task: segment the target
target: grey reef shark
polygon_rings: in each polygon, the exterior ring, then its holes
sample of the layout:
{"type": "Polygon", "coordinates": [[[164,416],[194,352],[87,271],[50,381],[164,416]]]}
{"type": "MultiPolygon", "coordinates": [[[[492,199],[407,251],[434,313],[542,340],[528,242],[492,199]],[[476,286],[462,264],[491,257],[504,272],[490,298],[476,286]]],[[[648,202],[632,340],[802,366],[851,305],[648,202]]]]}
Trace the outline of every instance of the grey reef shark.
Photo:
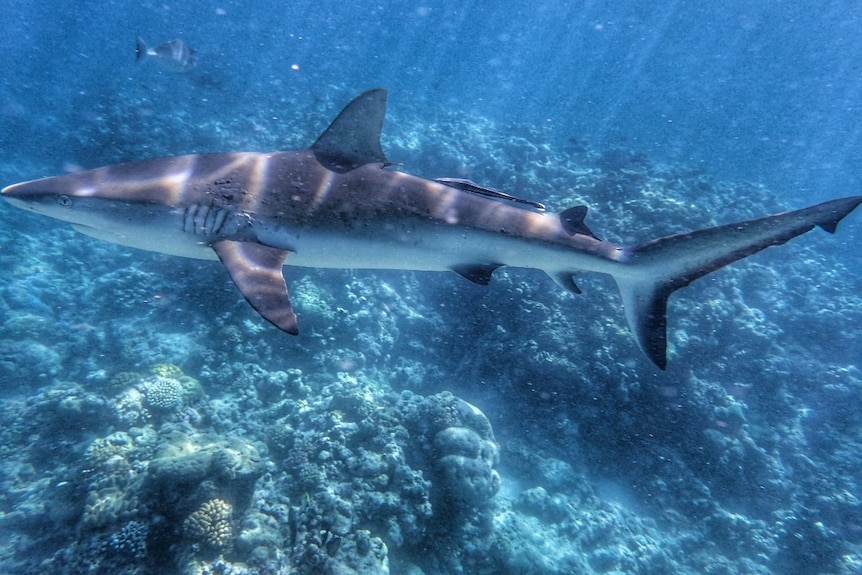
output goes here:
{"type": "Polygon", "coordinates": [[[106,241],[160,253],[202,259],[220,259],[243,296],[262,317],[290,335],[299,331],[283,274],[283,265],[329,268],[453,271],[473,282],[488,285],[495,270],[504,266],[542,269],[568,292],[580,293],[572,275],[584,271],[611,274],[619,289],[628,323],[642,351],[661,369],[666,368],[666,301],[674,291],[711,272],[773,245],[781,244],[818,226],[833,234],[840,221],[862,202],[862,195],[837,199],[802,209],[661,238],[628,247],[601,240],[585,225],[586,207],[578,206],[549,214],[541,206],[465,180],[451,178],[431,180],[392,170],[379,142],[386,109],[386,90],[375,88],[353,99],[308,149],[265,153],[248,152],[187,155],[115,165],[16,184],[2,189],[2,197],[17,207],[72,223],[76,230],[106,241]]]}

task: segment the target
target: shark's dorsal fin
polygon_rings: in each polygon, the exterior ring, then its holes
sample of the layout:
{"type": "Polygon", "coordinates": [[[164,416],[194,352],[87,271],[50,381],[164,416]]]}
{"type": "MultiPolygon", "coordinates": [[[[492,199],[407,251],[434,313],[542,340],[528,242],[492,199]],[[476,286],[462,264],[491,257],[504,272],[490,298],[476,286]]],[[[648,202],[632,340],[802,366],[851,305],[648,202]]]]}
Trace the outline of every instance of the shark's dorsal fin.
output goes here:
{"type": "Polygon", "coordinates": [[[385,116],[387,91],[383,89],[373,89],[362,94],[351,101],[321,135],[310,148],[321,163],[330,170],[342,173],[366,164],[375,163],[390,164],[381,148],[380,137],[385,116]]]}
{"type": "Polygon", "coordinates": [[[280,329],[292,335],[298,335],[297,318],[292,308],[283,274],[282,267],[288,252],[257,243],[222,240],[213,244],[213,249],[227,269],[234,282],[244,297],[260,315],[280,329]]]}

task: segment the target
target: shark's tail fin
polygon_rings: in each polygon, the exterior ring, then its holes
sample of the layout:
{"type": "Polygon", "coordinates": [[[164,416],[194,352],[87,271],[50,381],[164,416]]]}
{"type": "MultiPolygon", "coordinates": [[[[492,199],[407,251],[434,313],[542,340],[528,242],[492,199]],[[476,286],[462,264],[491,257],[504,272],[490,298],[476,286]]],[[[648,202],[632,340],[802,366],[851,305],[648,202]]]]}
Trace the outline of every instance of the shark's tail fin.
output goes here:
{"type": "Polygon", "coordinates": [[[629,325],[643,351],[662,370],[666,365],[666,318],[667,300],[674,291],[715,270],[773,245],[781,244],[818,226],[833,234],[839,222],[862,202],[862,195],[835,200],[798,210],[692,232],[664,237],[625,249],[621,259],[625,265],[614,276],[620,291],[629,325]]]}
{"type": "Polygon", "coordinates": [[[136,39],[136,43],[135,62],[138,63],[148,52],[148,48],[143,39],[139,35],[136,39]]]}

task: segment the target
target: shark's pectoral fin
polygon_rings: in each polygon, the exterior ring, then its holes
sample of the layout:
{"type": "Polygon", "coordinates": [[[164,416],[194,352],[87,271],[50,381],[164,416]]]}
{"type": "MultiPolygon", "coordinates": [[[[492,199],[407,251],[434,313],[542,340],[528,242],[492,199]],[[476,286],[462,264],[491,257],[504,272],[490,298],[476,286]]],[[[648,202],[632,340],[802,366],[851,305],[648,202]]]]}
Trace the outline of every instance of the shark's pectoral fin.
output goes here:
{"type": "Polygon", "coordinates": [[[292,308],[283,274],[282,267],[289,252],[256,243],[224,240],[213,244],[213,249],[227,269],[234,282],[244,297],[261,316],[283,331],[293,335],[298,335],[297,318],[292,308]]]}

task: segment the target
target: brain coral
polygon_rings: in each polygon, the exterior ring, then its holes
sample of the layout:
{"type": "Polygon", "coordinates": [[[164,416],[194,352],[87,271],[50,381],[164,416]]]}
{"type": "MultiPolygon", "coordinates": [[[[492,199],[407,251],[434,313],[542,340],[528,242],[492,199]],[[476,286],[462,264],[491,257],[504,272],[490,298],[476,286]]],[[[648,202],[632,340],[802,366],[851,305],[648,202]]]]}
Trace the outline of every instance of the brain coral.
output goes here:
{"type": "Polygon", "coordinates": [[[499,451],[490,422],[478,408],[448,392],[444,392],[423,398],[409,394],[401,394],[401,411],[407,415],[407,426],[419,442],[433,468],[432,480],[436,488],[437,503],[443,503],[444,509],[449,506],[466,510],[480,507],[499,491],[501,482],[499,474],[495,469],[499,462],[499,451]]]}
{"type": "Polygon", "coordinates": [[[167,363],[161,363],[153,366],[150,371],[157,376],[169,378],[179,379],[184,375],[181,368],[173,364],[167,363]]]}
{"type": "Polygon", "coordinates": [[[438,468],[449,496],[471,506],[478,506],[494,496],[500,489],[500,475],[493,469],[499,460],[497,444],[493,441],[484,439],[472,429],[465,427],[449,427],[439,432],[435,438],[435,445],[439,453],[438,468]]]}
{"type": "Polygon", "coordinates": [[[180,381],[174,378],[159,376],[153,376],[145,381],[143,389],[147,404],[152,408],[165,411],[172,411],[177,409],[181,406],[183,397],[183,387],[180,381]]]}
{"type": "Polygon", "coordinates": [[[232,532],[231,522],[232,508],[231,504],[221,499],[212,499],[205,502],[183,522],[183,530],[186,537],[192,541],[214,550],[224,550],[231,544],[232,532]]]}

